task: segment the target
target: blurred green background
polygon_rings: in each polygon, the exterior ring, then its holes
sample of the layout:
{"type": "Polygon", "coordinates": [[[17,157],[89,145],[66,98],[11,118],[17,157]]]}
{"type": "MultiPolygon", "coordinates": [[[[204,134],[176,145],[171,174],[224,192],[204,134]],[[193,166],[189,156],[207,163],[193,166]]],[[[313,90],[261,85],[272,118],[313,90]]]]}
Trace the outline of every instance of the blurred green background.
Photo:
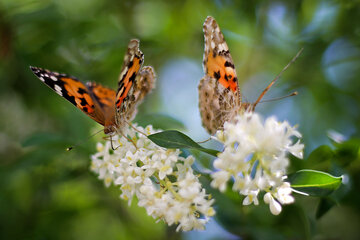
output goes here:
{"type": "Polygon", "coordinates": [[[166,1],[37,0],[0,0],[0,239],[281,239],[357,239],[360,234],[360,189],[359,138],[360,116],[360,2],[343,0],[325,1],[318,0],[238,1],[233,0],[195,1],[178,0],[166,1]],[[239,195],[230,193],[225,197],[213,191],[218,216],[209,223],[205,232],[176,233],[161,222],[157,223],[134,203],[129,209],[126,202],[119,199],[119,190],[113,186],[108,189],[89,171],[90,155],[95,152],[95,142],[102,139],[102,133],[86,142],[87,137],[102,128],[76,108],[49,89],[30,72],[29,65],[41,67],[73,75],[84,81],[94,81],[115,88],[128,41],[132,38],[141,39],[140,47],[145,55],[145,65],[153,66],[158,76],[157,87],[140,107],[137,121],[144,123],[152,122],[157,128],[182,128],[178,122],[167,120],[164,115],[170,116],[184,124],[184,131],[196,140],[205,140],[208,136],[201,125],[198,109],[197,85],[203,74],[202,68],[203,42],[202,24],[208,14],[215,17],[225,36],[237,69],[240,87],[246,100],[252,102],[303,46],[305,51],[269,92],[264,99],[286,95],[296,90],[300,95],[275,102],[260,104],[256,110],[266,116],[275,115],[281,120],[287,119],[291,124],[298,124],[305,144],[305,159],[315,149],[319,150],[309,158],[315,162],[292,162],[293,170],[305,167],[346,175],[346,184],[340,191],[337,205],[317,219],[314,213],[320,199],[297,196],[295,205],[285,207],[281,216],[271,216],[267,206],[242,207],[239,195]],[[333,143],[329,136],[350,140],[340,146],[333,143]],[[317,148],[324,144],[330,145],[335,152],[330,159],[328,147],[317,148]],[[83,143],[71,152],[65,152],[67,146],[83,143]]]}

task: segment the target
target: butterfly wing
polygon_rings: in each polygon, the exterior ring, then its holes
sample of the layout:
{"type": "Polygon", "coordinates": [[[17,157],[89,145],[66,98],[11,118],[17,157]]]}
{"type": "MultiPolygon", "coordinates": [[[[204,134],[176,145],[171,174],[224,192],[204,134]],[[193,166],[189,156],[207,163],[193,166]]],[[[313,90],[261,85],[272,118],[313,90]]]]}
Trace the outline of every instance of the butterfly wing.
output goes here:
{"type": "Polygon", "coordinates": [[[87,86],[78,80],[74,77],[59,73],[50,71],[45,69],[34,67],[30,67],[34,74],[43,82],[52,89],[59,95],[66,99],[74,105],[81,110],[91,118],[97,122],[103,125],[105,124],[104,114],[96,100],[87,86]]]}
{"type": "Polygon", "coordinates": [[[97,83],[93,82],[87,82],[86,85],[88,87],[89,91],[98,104],[99,108],[101,108],[102,111],[104,116],[104,125],[105,129],[103,130],[107,133],[114,131],[113,127],[115,124],[115,110],[114,112],[115,105],[116,93],[114,90],[97,83]]]}
{"type": "Polygon", "coordinates": [[[233,61],[223,35],[219,27],[214,18],[208,16],[203,25],[205,44],[203,64],[205,75],[201,80],[198,88],[199,90],[199,107],[203,125],[210,134],[214,134],[217,130],[222,128],[225,121],[227,121],[232,118],[239,107],[241,103],[240,93],[238,89],[237,77],[233,61]]]}
{"type": "Polygon", "coordinates": [[[155,85],[156,76],[155,75],[153,68],[149,66],[144,66],[141,70],[137,76],[133,87],[133,92],[131,96],[128,100],[129,101],[124,101],[123,105],[124,107],[123,112],[125,115],[126,120],[130,120],[131,121],[136,116],[137,108],[137,107],[142,101],[147,94],[151,92],[155,85]]]}
{"type": "Polygon", "coordinates": [[[92,93],[94,97],[103,109],[104,108],[108,108],[113,110],[113,107],[115,103],[116,92],[114,90],[107,87],[105,87],[100,84],[93,82],[87,82],[86,85],[91,93],[92,93]]]}
{"type": "Polygon", "coordinates": [[[115,104],[116,110],[116,117],[115,117],[117,125],[120,129],[123,126],[125,121],[132,120],[136,112],[136,108],[137,106],[145,96],[145,95],[151,91],[154,86],[155,78],[154,70],[150,67],[145,67],[141,70],[140,70],[144,59],[143,54],[139,48],[139,41],[134,39],[129,42],[127,52],[124,58],[124,63],[119,77],[118,88],[115,104]]]}

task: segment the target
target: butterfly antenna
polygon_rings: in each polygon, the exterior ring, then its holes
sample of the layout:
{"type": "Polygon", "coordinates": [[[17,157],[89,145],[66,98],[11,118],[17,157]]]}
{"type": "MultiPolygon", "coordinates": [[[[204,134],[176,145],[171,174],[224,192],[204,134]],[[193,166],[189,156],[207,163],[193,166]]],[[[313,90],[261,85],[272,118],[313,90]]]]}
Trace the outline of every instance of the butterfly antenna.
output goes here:
{"type": "Polygon", "coordinates": [[[70,151],[76,147],[80,146],[81,145],[85,142],[89,140],[93,137],[99,133],[103,131],[104,130],[100,130],[96,132],[88,137],[87,138],[86,140],[72,146],[66,148],[66,151],[70,151]]]}
{"type": "Polygon", "coordinates": [[[143,135],[147,137],[148,135],[145,133],[139,130],[130,123],[132,122],[129,122],[125,120],[124,120],[126,124],[127,124],[133,129],[137,132],[138,132],[143,135]]]}
{"type": "Polygon", "coordinates": [[[298,92],[296,91],[288,95],[276,98],[271,99],[263,100],[258,103],[261,103],[270,102],[279,100],[289,97],[298,95],[298,92]]]}
{"type": "Polygon", "coordinates": [[[304,48],[301,48],[299,52],[293,58],[282,70],[272,81],[263,91],[256,101],[252,106],[252,110],[254,110],[256,106],[261,100],[263,97],[275,82],[280,78],[284,71],[286,71],[291,64],[295,62],[298,57],[299,57],[302,52],[304,48]]]}

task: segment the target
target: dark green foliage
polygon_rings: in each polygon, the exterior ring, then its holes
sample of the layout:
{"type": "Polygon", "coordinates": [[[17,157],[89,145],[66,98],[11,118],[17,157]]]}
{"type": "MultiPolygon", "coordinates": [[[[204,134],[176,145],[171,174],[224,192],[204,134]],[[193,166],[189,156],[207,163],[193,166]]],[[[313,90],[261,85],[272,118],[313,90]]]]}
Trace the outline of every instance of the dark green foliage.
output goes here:
{"type": "MultiPolygon", "coordinates": [[[[258,104],[257,111],[266,116],[275,115],[281,120],[287,119],[291,124],[298,124],[305,144],[305,160],[291,159],[291,172],[295,173],[301,169],[312,169],[344,177],[341,187],[323,198],[296,195],[296,204],[284,207],[281,216],[272,216],[267,205],[243,206],[241,196],[229,190],[224,195],[209,187],[208,174],[201,179],[216,200],[217,222],[231,233],[242,239],[357,239],[360,234],[360,140],[360,94],[360,39],[359,35],[360,5],[357,1],[322,1],[318,0],[290,1],[210,1],[158,0],[154,1],[46,0],[1,0],[0,5],[0,239],[178,239],[183,237],[161,223],[157,223],[133,202],[130,208],[119,197],[119,190],[114,187],[106,188],[90,171],[90,155],[95,152],[95,143],[102,140],[102,128],[69,103],[53,92],[34,76],[29,69],[30,65],[70,74],[84,81],[93,81],[115,88],[128,41],[133,38],[141,39],[140,46],[145,56],[145,65],[153,66],[158,76],[157,87],[140,107],[136,121],[141,125],[152,124],[157,128],[187,130],[186,134],[195,140],[209,138],[201,127],[197,105],[197,85],[202,75],[203,36],[202,25],[207,15],[215,17],[224,33],[237,70],[240,88],[244,100],[252,102],[302,46],[304,51],[297,61],[285,72],[265,98],[279,97],[298,90],[298,96],[275,102],[258,104]],[[338,143],[326,136],[331,128],[344,135],[344,142],[338,143]],[[68,153],[65,148],[80,144],[68,153]],[[101,132],[93,138],[87,138],[97,131],[101,132]]],[[[211,166],[211,155],[200,153],[205,149],[197,147],[182,135],[182,140],[197,150],[191,150],[205,167],[211,166]]],[[[223,239],[230,236],[210,226],[208,232],[201,233],[203,238],[223,239]]],[[[212,141],[203,147],[222,149],[212,141]]],[[[198,238],[193,233],[185,236],[189,239],[198,238]]]]}

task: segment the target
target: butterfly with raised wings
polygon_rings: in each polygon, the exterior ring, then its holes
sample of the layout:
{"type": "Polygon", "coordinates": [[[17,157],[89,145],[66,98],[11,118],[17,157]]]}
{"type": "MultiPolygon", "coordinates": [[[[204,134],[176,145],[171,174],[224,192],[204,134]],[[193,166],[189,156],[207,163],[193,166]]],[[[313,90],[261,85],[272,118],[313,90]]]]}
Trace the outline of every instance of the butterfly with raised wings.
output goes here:
{"type": "MultiPolygon", "coordinates": [[[[242,102],[241,94],[239,90],[237,76],[235,68],[228,46],[220,29],[217,23],[213,17],[208,16],[203,25],[204,38],[205,44],[203,60],[203,67],[205,75],[200,81],[198,88],[199,92],[199,106],[202,123],[206,130],[212,135],[218,130],[222,129],[225,122],[230,121],[239,113],[248,110],[253,111],[262,98],[269,89],[287,68],[291,63],[295,61],[302,51],[302,48],[291,61],[269,85],[265,89],[254,103],[242,102]]],[[[296,95],[298,93],[294,92],[288,96],[296,95]]]]}
{"type": "Polygon", "coordinates": [[[94,120],[104,126],[104,133],[111,134],[121,130],[127,122],[132,120],[136,116],[137,106],[143,99],[154,87],[156,78],[153,68],[149,66],[142,67],[144,59],[143,53],[139,50],[139,41],[134,39],[129,42],[127,51],[124,58],[124,62],[119,77],[117,91],[93,82],[83,83],[76,78],[68,75],[50,71],[45,69],[34,67],[30,67],[34,74],[43,82],[61,96],[66,99],[94,120]]]}

